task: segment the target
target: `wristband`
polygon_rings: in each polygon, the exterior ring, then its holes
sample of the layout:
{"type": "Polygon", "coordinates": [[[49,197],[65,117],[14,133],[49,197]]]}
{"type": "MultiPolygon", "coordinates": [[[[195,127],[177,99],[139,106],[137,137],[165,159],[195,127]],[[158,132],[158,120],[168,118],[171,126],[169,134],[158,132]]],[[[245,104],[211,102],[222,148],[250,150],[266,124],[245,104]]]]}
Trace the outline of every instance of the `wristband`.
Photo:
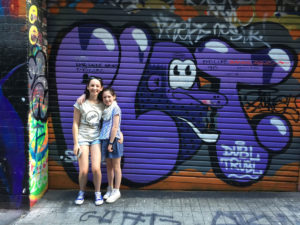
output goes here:
{"type": "Polygon", "coordinates": [[[113,143],[111,142],[109,142],[109,145],[113,145],[113,143]]]}

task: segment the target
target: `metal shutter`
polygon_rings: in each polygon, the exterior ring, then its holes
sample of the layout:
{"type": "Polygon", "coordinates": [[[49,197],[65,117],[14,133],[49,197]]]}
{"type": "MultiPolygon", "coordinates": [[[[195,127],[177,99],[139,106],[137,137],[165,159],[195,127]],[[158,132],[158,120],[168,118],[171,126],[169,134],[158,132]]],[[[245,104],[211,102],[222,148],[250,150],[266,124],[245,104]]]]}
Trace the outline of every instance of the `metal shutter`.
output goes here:
{"type": "MultiPolygon", "coordinates": [[[[102,76],[105,86],[112,86],[117,92],[117,99],[122,111],[122,128],[125,138],[125,152],[122,160],[123,178],[123,188],[206,190],[255,190],[296,191],[298,186],[299,166],[299,76],[298,60],[299,40],[299,15],[291,5],[281,5],[271,1],[261,1],[240,3],[229,1],[200,1],[156,1],[106,1],[78,1],[71,3],[60,3],[56,1],[48,1],[48,18],[50,105],[51,111],[49,126],[49,188],[77,188],[77,162],[72,153],[72,125],[73,105],[77,97],[82,94],[85,86],[82,82],[84,76],[102,76]]],[[[106,184],[105,169],[103,165],[103,184],[106,184]]]]}

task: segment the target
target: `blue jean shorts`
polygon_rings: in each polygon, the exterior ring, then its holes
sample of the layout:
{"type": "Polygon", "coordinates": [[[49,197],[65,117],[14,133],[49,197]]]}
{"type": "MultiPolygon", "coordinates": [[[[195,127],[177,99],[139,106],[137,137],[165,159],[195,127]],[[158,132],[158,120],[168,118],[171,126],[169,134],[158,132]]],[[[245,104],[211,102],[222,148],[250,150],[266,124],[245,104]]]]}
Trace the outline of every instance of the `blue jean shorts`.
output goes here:
{"type": "Polygon", "coordinates": [[[119,158],[123,156],[123,143],[121,144],[117,141],[120,139],[116,138],[115,139],[113,143],[113,152],[108,152],[108,149],[109,139],[101,140],[101,145],[102,155],[103,161],[106,158],[119,158]]]}
{"type": "Polygon", "coordinates": [[[79,146],[89,146],[97,144],[100,144],[100,139],[97,139],[93,141],[81,141],[77,142],[79,143],[79,146]]]}

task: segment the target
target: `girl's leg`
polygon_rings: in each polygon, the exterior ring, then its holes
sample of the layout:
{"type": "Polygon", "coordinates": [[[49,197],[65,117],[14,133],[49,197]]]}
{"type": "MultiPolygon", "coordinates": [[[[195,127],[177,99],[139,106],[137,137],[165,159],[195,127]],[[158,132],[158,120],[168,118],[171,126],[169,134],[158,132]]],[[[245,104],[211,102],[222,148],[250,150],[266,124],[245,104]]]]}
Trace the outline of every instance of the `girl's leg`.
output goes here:
{"type": "Polygon", "coordinates": [[[100,144],[95,144],[90,146],[91,154],[92,171],[93,175],[93,181],[95,189],[95,192],[100,192],[102,175],[101,170],[101,157],[100,144]]]}
{"type": "Polygon", "coordinates": [[[121,163],[121,158],[114,158],[116,159],[112,159],[112,164],[114,172],[115,184],[114,189],[113,189],[111,194],[109,198],[108,198],[106,202],[108,203],[112,203],[114,202],[121,197],[121,194],[119,190],[121,182],[122,175],[120,161],[121,163]]]}
{"type": "Polygon", "coordinates": [[[121,158],[116,158],[112,159],[113,168],[115,181],[115,185],[114,188],[116,189],[120,189],[121,181],[122,177],[121,164],[121,158]]]}
{"type": "Polygon", "coordinates": [[[114,176],[113,166],[112,159],[108,158],[106,160],[107,173],[108,185],[108,186],[112,188],[113,188],[113,184],[114,176]]]}
{"type": "Polygon", "coordinates": [[[93,179],[95,190],[95,203],[96,205],[100,205],[103,204],[103,199],[100,191],[101,187],[101,181],[102,177],[101,170],[101,157],[100,144],[94,144],[93,146],[92,144],[90,148],[91,152],[91,157],[92,167],[93,179]]]}
{"type": "Polygon", "coordinates": [[[107,191],[103,197],[104,199],[108,199],[110,197],[113,187],[113,180],[114,176],[112,164],[112,159],[108,158],[107,157],[106,162],[107,176],[108,182],[108,186],[107,191]]]}
{"type": "Polygon", "coordinates": [[[80,146],[80,148],[82,152],[81,156],[78,158],[79,170],[79,182],[80,190],[83,191],[85,190],[86,185],[88,176],[89,164],[89,146],[80,146]]]}
{"type": "Polygon", "coordinates": [[[88,174],[89,166],[89,146],[81,146],[80,148],[82,152],[81,156],[78,158],[79,170],[79,179],[78,177],[79,182],[80,190],[77,197],[75,201],[75,204],[80,205],[84,202],[84,191],[86,186],[88,174]]]}

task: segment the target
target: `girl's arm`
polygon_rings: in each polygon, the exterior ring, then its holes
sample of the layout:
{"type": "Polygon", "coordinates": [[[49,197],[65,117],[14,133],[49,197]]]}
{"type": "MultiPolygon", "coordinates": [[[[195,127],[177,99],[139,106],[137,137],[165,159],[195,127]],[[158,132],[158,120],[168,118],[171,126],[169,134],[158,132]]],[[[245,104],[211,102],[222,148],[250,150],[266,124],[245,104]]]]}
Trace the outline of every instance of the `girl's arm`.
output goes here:
{"type": "Polygon", "coordinates": [[[121,144],[122,144],[124,140],[124,137],[122,132],[120,132],[120,139],[117,141],[121,144]]]}
{"type": "Polygon", "coordinates": [[[76,156],[78,153],[79,146],[78,141],[78,134],[80,118],[80,111],[76,108],[74,108],[73,119],[73,124],[72,128],[73,140],[74,145],[73,150],[73,152],[76,156]]]}
{"type": "Polygon", "coordinates": [[[76,102],[80,105],[84,103],[86,99],[86,94],[83,94],[79,97],[78,97],[76,102]]]}
{"type": "Polygon", "coordinates": [[[111,152],[113,151],[112,146],[112,144],[115,139],[119,126],[119,123],[120,117],[118,114],[113,117],[113,122],[112,129],[110,135],[109,143],[111,143],[108,146],[108,151],[111,152]]]}

